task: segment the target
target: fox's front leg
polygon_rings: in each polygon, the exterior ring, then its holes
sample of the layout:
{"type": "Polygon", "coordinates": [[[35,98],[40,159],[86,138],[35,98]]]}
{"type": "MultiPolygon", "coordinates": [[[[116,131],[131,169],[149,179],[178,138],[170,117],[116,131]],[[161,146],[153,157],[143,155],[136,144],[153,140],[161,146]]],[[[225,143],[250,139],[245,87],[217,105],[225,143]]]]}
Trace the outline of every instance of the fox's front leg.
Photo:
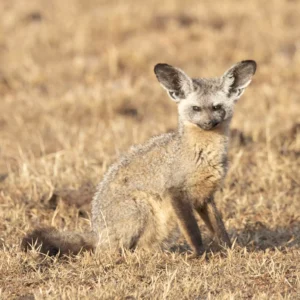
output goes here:
{"type": "Polygon", "coordinates": [[[184,192],[179,189],[175,188],[168,189],[168,200],[170,201],[176,215],[178,224],[184,236],[194,252],[195,255],[202,255],[205,250],[203,246],[201,235],[197,222],[194,215],[192,203],[188,199],[184,192]]]}
{"type": "Polygon", "coordinates": [[[230,239],[228,235],[220,213],[217,208],[215,203],[212,197],[211,196],[205,203],[198,207],[196,209],[199,214],[205,223],[212,234],[222,243],[226,246],[231,248],[231,244],[230,239]]]}

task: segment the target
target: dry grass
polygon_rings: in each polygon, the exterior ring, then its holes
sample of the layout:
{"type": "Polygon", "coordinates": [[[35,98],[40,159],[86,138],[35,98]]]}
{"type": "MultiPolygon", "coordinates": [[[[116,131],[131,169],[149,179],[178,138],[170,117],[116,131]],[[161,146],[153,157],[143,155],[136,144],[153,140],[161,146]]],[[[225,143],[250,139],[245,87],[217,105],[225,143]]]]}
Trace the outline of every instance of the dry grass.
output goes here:
{"type": "MultiPolygon", "coordinates": [[[[110,298],[199,299],[300,299],[300,178],[299,174],[300,160],[300,78],[299,1],[239,1],[235,0],[215,1],[157,1],[35,0],[28,1],[0,0],[0,93],[1,97],[0,134],[0,299],[106,299],[110,298]],[[22,253],[18,244],[26,231],[40,224],[52,225],[58,228],[82,231],[89,228],[88,203],[81,199],[87,199],[111,162],[132,144],[143,142],[151,136],[176,127],[176,108],[158,85],[152,70],[156,62],[167,62],[181,67],[193,76],[210,76],[219,75],[234,62],[248,58],[257,60],[259,68],[253,82],[237,106],[232,126],[233,136],[230,152],[231,169],[217,200],[232,239],[236,239],[235,249],[211,253],[208,260],[187,260],[184,253],[125,253],[124,259],[108,254],[85,254],[63,260],[38,258],[36,253],[22,253]]],[[[200,223],[205,236],[207,231],[200,223]]]]}

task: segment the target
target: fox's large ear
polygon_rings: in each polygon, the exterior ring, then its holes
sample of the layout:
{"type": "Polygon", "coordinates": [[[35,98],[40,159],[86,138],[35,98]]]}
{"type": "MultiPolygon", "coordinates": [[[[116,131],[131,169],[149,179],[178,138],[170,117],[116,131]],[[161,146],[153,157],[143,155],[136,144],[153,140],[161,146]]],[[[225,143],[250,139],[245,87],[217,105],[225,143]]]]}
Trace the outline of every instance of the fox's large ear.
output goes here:
{"type": "Polygon", "coordinates": [[[242,95],[246,87],[249,85],[256,70],[256,62],[252,60],[246,60],[238,63],[234,65],[227,71],[225,73],[223,76],[223,87],[228,96],[233,99],[236,100],[242,95]]]}
{"type": "Polygon", "coordinates": [[[154,72],[157,78],[160,83],[167,91],[172,100],[178,102],[183,99],[186,98],[189,93],[193,91],[193,86],[192,79],[188,76],[181,70],[172,66],[167,64],[159,63],[154,68],[154,72]]]}

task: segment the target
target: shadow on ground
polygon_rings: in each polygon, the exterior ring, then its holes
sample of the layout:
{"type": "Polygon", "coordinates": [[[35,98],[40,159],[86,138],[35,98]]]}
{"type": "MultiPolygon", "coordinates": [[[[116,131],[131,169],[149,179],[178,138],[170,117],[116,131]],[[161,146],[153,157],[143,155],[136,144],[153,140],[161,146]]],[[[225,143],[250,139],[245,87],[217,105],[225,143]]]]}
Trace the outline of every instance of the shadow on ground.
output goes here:
{"type": "MultiPolygon", "coordinates": [[[[289,248],[300,248],[300,222],[295,222],[289,227],[278,227],[273,229],[269,229],[261,223],[257,222],[257,223],[252,225],[248,225],[243,229],[238,231],[232,230],[230,236],[233,243],[235,240],[235,247],[246,248],[248,252],[256,252],[260,251],[273,250],[277,249],[281,251],[285,251],[289,248]]],[[[204,235],[204,244],[207,252],[211,252],[215,253],[225,250],[205,234],[204,235]]],[[[183,254],[191,251],[187,243],[182,241],[170,249],[171,252],[178,252],[183,254]]]]}
{"type": "Polygon", "coordinates": [[[273,229],[268,228],[260,222],[256,222],[255,224],[247,225],[246,224],[245,228],[235,234],[237,246],[246,247],[251,251],[257,251],[269,249],[276,249],[284,250],[285,248],[300,247],[300,221],[292,222],[289,227],[277,227],[273,229]]]}

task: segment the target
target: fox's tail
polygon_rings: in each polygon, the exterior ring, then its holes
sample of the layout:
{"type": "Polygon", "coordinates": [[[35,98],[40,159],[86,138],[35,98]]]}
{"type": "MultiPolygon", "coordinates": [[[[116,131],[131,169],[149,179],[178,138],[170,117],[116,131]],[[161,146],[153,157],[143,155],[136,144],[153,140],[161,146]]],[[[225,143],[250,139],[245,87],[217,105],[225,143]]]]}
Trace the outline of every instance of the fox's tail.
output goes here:
{"type": "Polygon", "coordinates": [[[60,232],[56,229],[52,227],[47,227],[45,228],[38,228],[27,234],[22,240],[21,247],[25,252],[33,247],[39,248],[39,251],[50,256],[58,255],[60,256],[72,254],[77,254],[81,251],[86,250],[94,250],[96,246],[97,241],[97,237],[95,233],[91,232],[86,233],[66,232],[60,232]]]}

